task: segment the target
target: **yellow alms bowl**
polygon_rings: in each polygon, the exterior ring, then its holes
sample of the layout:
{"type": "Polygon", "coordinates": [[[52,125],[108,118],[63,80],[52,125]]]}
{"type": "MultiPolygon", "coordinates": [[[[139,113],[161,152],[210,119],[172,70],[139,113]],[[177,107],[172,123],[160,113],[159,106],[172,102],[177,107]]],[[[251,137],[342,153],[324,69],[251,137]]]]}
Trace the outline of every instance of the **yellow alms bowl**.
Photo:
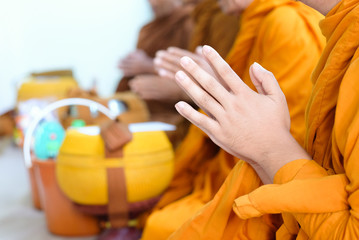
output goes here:
{"type": "Polygon", "coordinates": [[[132,140],[123,147],[123,158],[105,158],[105,149],[103,140],[94,126],[94,131],[85,133],[75,129],[71,129],[67,130],[66,136],[59,153],[56,165],[57,180],[60,187],[67,197],[76,203],[88,205],[103,205],[108,203],[107,168],[123,167],[125,172],[128,202],[131,203],[150,199],[159,195],[167,188],[173,176],[174,160],[174,155],[172,147],[164,131],[140,132],[134,132],[132,140]]]}

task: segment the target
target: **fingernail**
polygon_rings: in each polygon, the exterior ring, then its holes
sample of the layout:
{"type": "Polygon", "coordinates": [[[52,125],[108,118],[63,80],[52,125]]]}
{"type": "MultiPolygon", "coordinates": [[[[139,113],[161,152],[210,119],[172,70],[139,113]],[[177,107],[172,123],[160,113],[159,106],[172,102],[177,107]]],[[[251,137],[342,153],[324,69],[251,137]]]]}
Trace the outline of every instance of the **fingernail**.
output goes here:
{"type": "Polygon", "coordinates": [[[158,74],[161,76],[166,76],[167,75],[167,71],[163,69],[159,69],[158,74]]]}
{"type": "Polygon", "coordinates": [[[159,57],[163,55],[163,50],[158,51],[156,53],[156,57],[159,57]]]}
{"type": "Polygon", "coordinates": [[[184,72],[182,71],[178,71],[176,74],[176,79],[180,81],[183,81],[184,80],[186,76],[184,72]]]}
{"type": "Polygon", "coordinates": [[[256,62],[255,63],[254,61],[253,66],[256,70],[264,72],[268,72],[268,70],[267,70],[261,66],[261,65],[256,62]]]}
{"type": "Polygon", "coordinates": [[[207,45],[204,45],[203,48],[202,52],[203,51],[205,53],[210,53],[211,49],[211,47],[207,45]]]}
{"type": "Polygon", "coordinates": [[[185,104],[183,104],[185,103],[181,101],[177,103],[176,102],[175,107],[177,109],[181,109],[179,110],[183,109],[185,104]]]}
{"type": "Polygon", "coordinates": [[[186,56],[185,56],[181,58],[181,62],[180,60],[182,66],[188,66],[190,62],[190,58],[186,56]]]}
{"type": "Polygon", "coordinates": [[[154,60],[154,63],[157,65],[161,64],[162,60],[161,62],[161,59],[156,57],[154,60]]]}

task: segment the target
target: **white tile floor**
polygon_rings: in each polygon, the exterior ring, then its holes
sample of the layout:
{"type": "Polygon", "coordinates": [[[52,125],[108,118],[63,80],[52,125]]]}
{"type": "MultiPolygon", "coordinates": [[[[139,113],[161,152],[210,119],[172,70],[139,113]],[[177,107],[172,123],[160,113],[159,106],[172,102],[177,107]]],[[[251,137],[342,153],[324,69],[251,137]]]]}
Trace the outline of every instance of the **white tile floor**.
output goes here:
{"type": "Polygon", "coordinates": [[[93,240],[97,237],[75,238],[61,237],[50,234],[47,230],[45,217],[43,212],[35,210],[32,206],[28,176],[23,161],[21,149],[13,146],[10,139],[0,139],[0,240],[83,240],[93,240]]]}

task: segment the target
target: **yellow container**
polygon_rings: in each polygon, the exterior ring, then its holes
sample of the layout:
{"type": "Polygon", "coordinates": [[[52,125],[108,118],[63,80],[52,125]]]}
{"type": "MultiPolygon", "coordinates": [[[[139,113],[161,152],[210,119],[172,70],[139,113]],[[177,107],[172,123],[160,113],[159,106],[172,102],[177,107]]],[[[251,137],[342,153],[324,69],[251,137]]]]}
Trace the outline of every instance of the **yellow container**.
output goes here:
{"type": "Polygon", "coordinates": [[[99,134],[99,127],[86,127],[84,128],[67,130],[66,136],[58,156],[56,172],[58,184],[67,197],[78,204],[89,205],[104,205],[108,204],[108,190],[106,168],[123,167],[125,172],[127,195],[127,202],[132,203],[153,198],[159,195],[166,189],[170,182],[173,175],[174,161],[173,163],[174,155],[172,147],[164,131],[134,132],[132,140],[123,147],[123,158],[105,158],[105,149],[103,140],[99,134]]]}
{"type": "MultiPolygon", "coordinates": [[[[34,117],[34,113],[30,110],[34,107],[43,108],[45,103],[47,104],[65,98],[69,90],[78,86],[76,80],[72,76],[69,71],[58,71],[41,74],[33,74],[24,81],[19,88],[17,94],[17,98],[16,115],[15,119],[16,125],[14,136],[15,143],[19,146],[23,146],[24,135],[30,122],[31,122],[34,117]],[[29,100],[37,100],[37,103],[27,104],[29,100]],[[25,106],[21,107],[22,104],[26,104],[25,106]],[[53,75],[58,74],[60,75],[53,75]]],[[[60,118],[65,113],[66,109],[59,109],[57,113],[60,118]]]]}
{"type": "Polygon", "coordinates": [[[66,95],[71,88],[77,87],[77,82],[73,77],[69,76],[61,76],[59,77],[29,77],[25,82],[21,84],[20,88],[18,90],[17,101],[19,102],[24,101],[35,98],[35,99],[48,98],[54,98],[54,100],[65,98],[66,95]]]}

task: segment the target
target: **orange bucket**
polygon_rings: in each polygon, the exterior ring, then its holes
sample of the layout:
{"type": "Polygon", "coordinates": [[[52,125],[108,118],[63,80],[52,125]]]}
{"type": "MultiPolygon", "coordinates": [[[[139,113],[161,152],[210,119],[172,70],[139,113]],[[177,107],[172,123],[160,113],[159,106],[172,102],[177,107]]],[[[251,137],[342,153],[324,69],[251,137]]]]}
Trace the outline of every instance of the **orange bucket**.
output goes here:
{"type": "Polygon", "coordinates": [[[38,191],[38,185],[36,183],[34,171],[34,166],[32,166],[29,168],[28,169],[30,181],[31,190],[32,200],[34,208],[39,209],[37,210],[42,210],[41,203],[40,204],[40,199],[38,191]]]}
{"type": "Polygon", "coordinates": [[[29,171],[34,205],[37,209],[41,206],[45,213],[48,228],[51,233],[64,236],[84,236],[95,235],[100,232],[99,221],[94,217],[83,213],[76,209],[74,205],[63,193],[60,189],[56,180],[56,166],[55,162],[50,160],[46,161],[38,161],[31,153],[31,139],[38,123],[50,112],[60,107],[72,105],[84,105],[90,107],[94,104],[99,108],[97,109],[112,119],[117,117],[102,105],[96,102],[86,99],[81,99],[73,98],[71,99],[64,99],[53,103],[45,107],[35,118],[30,124],[25,135],[23,150],[25,164],[29,171]]]}
{"type": "Polygon", "coordinates": [[[81,213],[77,210],[73,204],[61,191],[56,181],[55,170],[55,161],[43,161],[33,160],[33,169],[35,180],[37,186],[41,204],[45,213],[48,228],[51,233],[64,236],[85,236],[96,235],[100,232],[99,223],[95,217],[81,213]]]}

